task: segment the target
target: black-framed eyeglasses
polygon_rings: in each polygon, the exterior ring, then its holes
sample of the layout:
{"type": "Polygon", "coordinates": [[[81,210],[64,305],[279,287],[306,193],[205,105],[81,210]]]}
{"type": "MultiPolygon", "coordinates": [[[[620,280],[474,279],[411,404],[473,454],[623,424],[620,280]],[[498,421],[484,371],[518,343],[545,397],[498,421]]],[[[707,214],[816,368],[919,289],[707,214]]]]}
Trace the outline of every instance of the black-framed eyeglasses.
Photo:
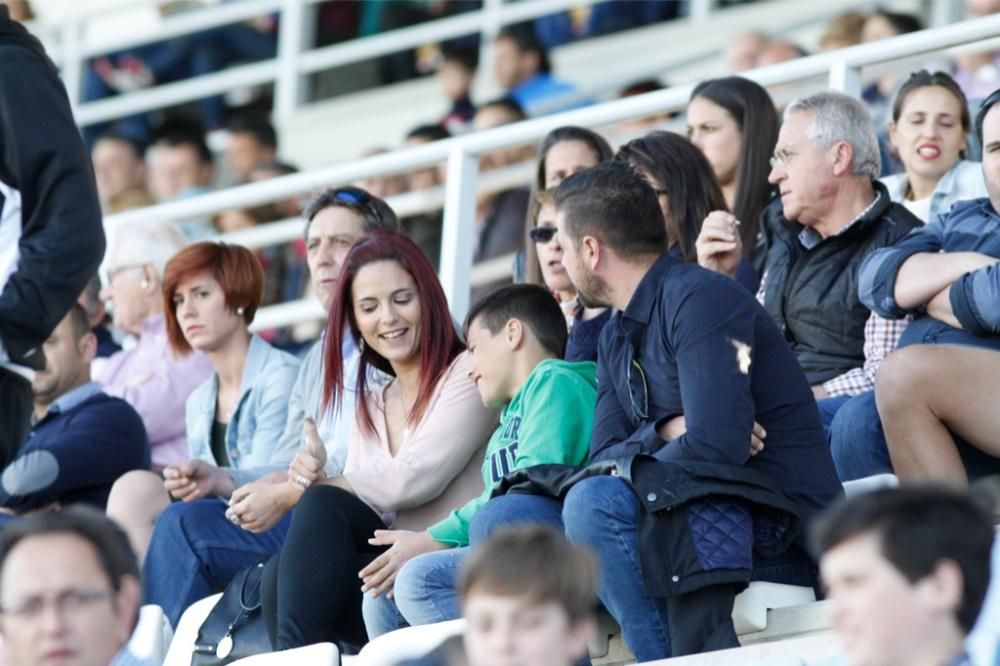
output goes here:
{"type": "Polygon", "coordinates": [[[627,368],[627,381],[630,400],[634,416],[638,420],[644,420],[648,418],[648,388],[645,373],[637,359],[632,358],[627,368]]]}
{"type": "Polygon", "coordinates": [[[548,244],[554,237],[558,230],[554,227],[535,227],[529,230],[529,236],[534,243],[539,244],[548,244]]]}
{"type": "Polygon", "coordinates": [[[79,614],[91,605],[111,598],[115,593],[111,590],[67,589],[52,597],[34,596],[12,604],[3,606],[0,611],[3,615],[29,621],[39,618],[47,606],[53,606],[60,614],[79,614]]]}

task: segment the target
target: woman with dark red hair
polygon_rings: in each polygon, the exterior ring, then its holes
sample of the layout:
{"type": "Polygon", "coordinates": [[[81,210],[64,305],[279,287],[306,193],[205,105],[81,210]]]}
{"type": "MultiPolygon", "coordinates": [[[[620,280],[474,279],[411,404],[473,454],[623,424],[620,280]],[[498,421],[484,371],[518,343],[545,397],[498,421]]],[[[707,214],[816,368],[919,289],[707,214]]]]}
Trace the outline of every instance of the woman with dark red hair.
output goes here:
{"type": "Polygon", "coordinates": [[[263,297],[264,273],[256,256],[244,247],[204,241],[186,247],[172,257],[165,267],[162,288],[167,339],[175,356],[184,356],[196,350],[206,354],[215,373],[191,393],[186,402],[186,428],[189,460],[164,468],[162,478],[153,472],[137,471],[124,475],[113,487],[106,512],[125,528],[141,560],[145,555],[157,516],[174,500],[219,502],[231,495],[236,484],[225,468],[252,468],[267,464],[285,426],[289,396],[300,364],[296,357],[276,349],[248,330],[263,297]]]}
{"type": "Polygon", "coordinates": [[[364,236],[350,250],[343,267],[326,330],[324,399],[329,409],[339,409],[345,389],[344,363],[340,351],[344,335],[351,335],[361,351],[356,390],[356,423],[342,476],[328,478],[322,473],[324,452],[311,421],[306,424],[308,451],[293,460],[288,480],[301,493],[284,546],[267,564],[262,590],[263,609],[275,650],[329,641],[358,645],[366,642],[359,572],[386,548],[372,543],[375,531],[387,529],[422,531],[482,491],[480,469],[484,448],[496,424],[496,412],[483,406],[470,373],[470,361],[447,308],[446,299],[432,266],[415,243],[397,231],[375,231],[364,236]],[[381,386],[372,384],[373,369],[389,375],[391,381],[381,386]]]}

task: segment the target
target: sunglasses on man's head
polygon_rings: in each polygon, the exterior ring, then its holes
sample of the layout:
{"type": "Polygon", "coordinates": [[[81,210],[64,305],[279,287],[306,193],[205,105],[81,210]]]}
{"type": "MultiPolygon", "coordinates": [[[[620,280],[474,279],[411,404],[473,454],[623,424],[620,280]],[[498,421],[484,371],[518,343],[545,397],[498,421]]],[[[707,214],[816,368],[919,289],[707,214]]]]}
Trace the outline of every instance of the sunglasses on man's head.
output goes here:
{"type": "Polygon", "coordinates": [[[553,227],[536,227],[529,230],[529,235],[532,241],[538,244],[545,244],[550,242],[556,234],[557,229],[553,227]]]}

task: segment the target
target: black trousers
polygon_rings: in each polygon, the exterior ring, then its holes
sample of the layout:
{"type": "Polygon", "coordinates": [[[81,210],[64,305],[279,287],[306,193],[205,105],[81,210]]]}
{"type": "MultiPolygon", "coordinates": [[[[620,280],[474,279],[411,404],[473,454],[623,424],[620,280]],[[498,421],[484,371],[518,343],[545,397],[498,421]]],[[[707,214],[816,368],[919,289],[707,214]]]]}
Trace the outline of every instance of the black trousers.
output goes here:
{"type": "Polygon", "coordinates": [[[15,459],[29,432],[33,403],[32,387],[29,381],[13,372],[0,367],[0,470],[4,468],[15,459]]]}
{"type": "Polygon", "coordinates": [[[363,596],[358,572],[386,549],[368,544],[375,530],[387,528],[380,517],[354,494],[334,486],[317,486],[306,491],[294,511],[290,528],[282,549],[270,559],[265,567],[261,590],[262,611],[275,650],[284,650],[320,642],[333,642],[343,645],[360,646],[368,642],[361,610],[363,596]]]}

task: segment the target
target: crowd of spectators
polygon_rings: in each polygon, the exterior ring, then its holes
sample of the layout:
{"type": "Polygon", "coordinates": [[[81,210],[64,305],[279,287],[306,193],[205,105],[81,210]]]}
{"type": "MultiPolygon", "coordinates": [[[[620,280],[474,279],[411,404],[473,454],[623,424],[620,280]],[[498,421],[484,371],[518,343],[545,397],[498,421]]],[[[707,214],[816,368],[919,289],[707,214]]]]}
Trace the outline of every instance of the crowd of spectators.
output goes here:
{"type": "MultiPolygon", "coordinates": [[[[173,627],[192,603],[224,588],[246,567],[262,563],[261,612],[274,650],[332,640],[349,652],[394,629],[470,616],[468,647],[471,663],[492,639],[487,627],[514,598],[552,610],[550,636],[523,649],[561,649],[553,664],[583,660],[595,594],[640,662],[737,646],[733,599],[753,580],[827,589],[834,602],[831,623],[848,639],[866,628],[892,640],[844,641],[849,663],[909,663],[919,636],[943,664],[960,655],[986,593],[992,532],[986,513],[968,498],[969,483],[1000,474],[1000,422],[993,402],[1000,369],[1000,89],[982,95],[977,65],[963,60],[955,68],[881,77],[863,101],[829,91],[796,98],[779,110],[767,89],[735,74],[698,83],[685,110],[686,135],[654,127],[631,127],[628,141],[578,126],[557,127],[538,145],[497,150],[480,158],[485,173],[534,160],[531,184],[479,195],[475,223],[476,261],[513,256],[514,279],[476,288],[466,321],[453,323],[439,278],[441,213],[399,218],[386,198],[443,184],[439,167],[324,189],[311,197],[175,223],[142,223],[113,235],[104,255],[104,281],[78,269],[78,299],[38,342],[39,365],[0,315],[0,380],[30,382],[34,406],[25,437],[8,452],[0,478],[0,632],[54,603],[64,610],[118,594],[122,609],[102,620],[126,633],[139,595],[163,608],[173,627]],[[31,577],[9,585],[7,567],[33,573],[24,555],[44,541],[97,553],[114,592],[32,597],[31,577]],[[327,316],[317,339],[283,331],[250,332],[260,306],[314,296],[327,316]],[[305,222],[301,241],[254,250],[213,239],[217,235],[295,217],[305,222]],[[891,472],[906,486],[841,503],[844,482],[891,472]],[[563,557],[573,577],[543,584],[532,554],[563,557]],[[898,583],[895,597],[881,597],[856,580],[861,566],[898,583]],[[121,530],[85,511],[30,518],[83,503],[106,513],[121,530]],[[915,609],[891,630],[883,606],[902,603],[915,609]],[[131,551],[115,570],[105,560],[126,538],[131,551]],[[920,526],[936,536],[907,553],[920,526]],[[543,591],[526,595],[514,569],[543,591]],[[870,627],[857,628],[869,593],[870,627]]],[[[228,145],[217,160],[199,126],[170,125],[144,146],[125,125],[95,136],[90,152],[96,183],[87,200],[109,213],[289,174],[274,127],[255,112],[228,119],[228,145]]],[[[587,101],[550,72],[544,31],[535,24],[498,35],[496,76],[506,95],[475,106],[468,93],[474,68],[459,47],[442,55],[441,78],[453,105],[445,117],[407,133],[407,146],[446,139],[456,131],[482,131],[587,101]]],[[[837,18],[822,39],[824,49],[920,29],[915,18],[880,11],[837,18]]],[[[749,32],[730,42],[726,60],[733,72],[803,55],[797,45],[749,32]]],[[[36,205],[18,161],[0,150],[0,242],[12,200],[36,205]]],[[[0,47],[32,52],[31,42],[0,12],[0,47]]],[[[0,95],[0,149],[17,117],[0,95]]],[[[0,306],[33,266],[12,267],[0,306]]]]}

